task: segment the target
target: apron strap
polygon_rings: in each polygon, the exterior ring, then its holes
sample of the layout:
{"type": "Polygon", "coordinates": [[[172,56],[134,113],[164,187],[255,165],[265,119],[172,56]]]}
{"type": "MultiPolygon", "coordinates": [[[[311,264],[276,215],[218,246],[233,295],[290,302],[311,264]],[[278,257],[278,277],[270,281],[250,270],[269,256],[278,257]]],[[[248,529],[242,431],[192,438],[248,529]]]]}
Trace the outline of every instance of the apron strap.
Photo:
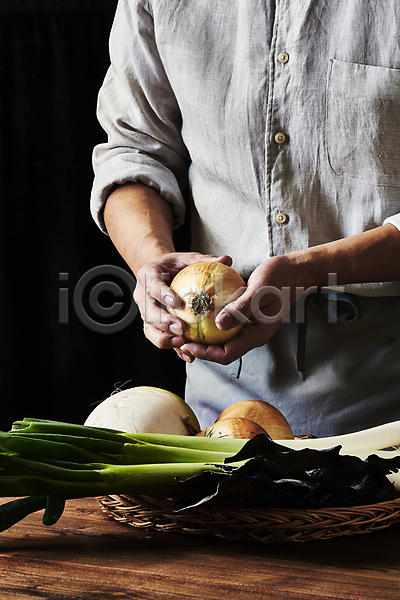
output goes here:
{"type": "Polygon", "coordinates": [[[231,374],[231,376],[237,379],[239,379],[242,367],[242,357],[239,357],[233,364],[233,368],[231,374]]]}

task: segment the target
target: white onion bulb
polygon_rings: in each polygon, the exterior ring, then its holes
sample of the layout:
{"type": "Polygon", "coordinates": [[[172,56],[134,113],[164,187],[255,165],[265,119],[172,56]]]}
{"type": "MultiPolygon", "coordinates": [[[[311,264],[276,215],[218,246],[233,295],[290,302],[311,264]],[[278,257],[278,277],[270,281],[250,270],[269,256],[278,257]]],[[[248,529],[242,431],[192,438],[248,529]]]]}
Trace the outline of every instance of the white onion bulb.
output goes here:
{"type": "Polygon", "coordinates": [[[196,433],[200,428],[196,415],[187,403],[177,395],[162,389],[146,386],[139,386],[114,393],[95,407],[85,421],[84,425],[113,429],[129,433],[153,433],[183,435],[190,435],[196,433]]]}

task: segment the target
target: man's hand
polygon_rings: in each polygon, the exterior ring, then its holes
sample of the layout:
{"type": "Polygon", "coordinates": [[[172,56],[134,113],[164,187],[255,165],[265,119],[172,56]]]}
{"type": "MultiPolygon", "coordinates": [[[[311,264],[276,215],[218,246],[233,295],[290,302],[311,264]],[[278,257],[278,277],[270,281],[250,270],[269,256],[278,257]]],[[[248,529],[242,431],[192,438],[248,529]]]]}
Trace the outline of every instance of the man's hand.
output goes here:
{"type": "Polygon", "coordinates": [[[222,330],[227,330],[244,321],[246,326],[232,339],[222,346],[187,343],[180,347],[178,354],[188,362],[198,358],[222,364],[229,364],[256,347],[265,345],[277,330],[281,322],[297,298],[296,289],[296,282],[290,261],[284,256],[279,256],[267,260],[254,270],[249,279],[247,289],[239,298],[222,309],[216,319],[217,326],[222,330]]]}
{"type": "Polygon", "coordinates": [[[345,238],[268,259],[255,269],[250,278],[246,292],[235,301],[226,306],[217,316],[216,323],[222,329],[228,329],[246,317],[248,322],[238,335],[221,347],[187,343],[180,347],[179,354],[188,361],[199,358],[223,364],[229,364],[252,349],[266,344],[278,328],[282,320],[296,301],[318,288],[324,286],[375,282],[400,281],[399,261],[393,259],[400,253],[400,232],[393,225],[387,224],[368,231],[345,238]],[[330,275],[334,275],[334,281],[330,281],[330,275]]]}
{"type": "MultiPolygon", "coordinates": [[[[178,308],[181,300],[169,286],[174,276],[182,269],[188,265],[202,260],[222,262],[230,266],[232,262],[229,256],[215,257],[194,252],[182,253],[167,253],[158,260],[151,262],[139,269],[137,276],[137,283],[134,295],[134,299],[138,306],[144,323],[144,334],[153,344],[162,349],[171,348],[178,348],[188,341],[184,336],[185,324],[182,320],[167,311],[167,307],[178,308]]],[[[190,363],[194,358],[178,351],[178,355],[190,363]]]]}

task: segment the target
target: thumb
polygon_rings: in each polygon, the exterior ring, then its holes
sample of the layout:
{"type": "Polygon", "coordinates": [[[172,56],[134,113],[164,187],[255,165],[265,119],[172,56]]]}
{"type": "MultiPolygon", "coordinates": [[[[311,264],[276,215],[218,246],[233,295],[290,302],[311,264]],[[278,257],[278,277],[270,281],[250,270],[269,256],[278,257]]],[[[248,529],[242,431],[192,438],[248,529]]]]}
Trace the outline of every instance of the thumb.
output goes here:
{"type": "Polygon", "coordinates": [[[252,291],[247,288],[245,292],[237,299],[231,302],[221,309],[215,320],[216,326],[223,331],[228,330],[240,324],[247,324],[251,323],[251,305],[252,291]]]}
{"type": "Polygon", "coordinates": [[[224,264],[228,266],[232,266],[233,260],[229,255],[222,255],[218,257],[217,257],[216,261],[224,264]]]}

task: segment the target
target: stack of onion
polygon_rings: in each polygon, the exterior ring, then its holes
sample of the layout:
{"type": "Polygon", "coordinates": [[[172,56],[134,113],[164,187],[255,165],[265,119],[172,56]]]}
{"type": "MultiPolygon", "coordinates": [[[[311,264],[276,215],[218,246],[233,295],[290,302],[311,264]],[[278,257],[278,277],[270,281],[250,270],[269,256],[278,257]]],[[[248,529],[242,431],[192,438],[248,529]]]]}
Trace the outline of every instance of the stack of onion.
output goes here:
{"type": "Polygon", "coordinates": [[[200,261],[189,265],[181,270],[173,279],[170,286],[180,298],[183,305],[177,309],[167,309],[186,323],[185,337],[190,341],[215,345],[222,345],[237,334],[242,329],[244,324],[240,324],[226,331],[219,330],[215,323],[215,319],[218,313],[224,306],[238,297],[245,287],[244,281],[234,269],[220,262],[200,261]]]}
{"type": "Polygon", "coordinates": [[[198,436],[211,437],[228,437],[250,439],[259,433],[268,433],[272,440],[294,439],[292,430],[285,416],[274,406],[264,401],[252,399],[240,401],[231,405],[221,412],[214,424],[197,434],[198,436]]]}

